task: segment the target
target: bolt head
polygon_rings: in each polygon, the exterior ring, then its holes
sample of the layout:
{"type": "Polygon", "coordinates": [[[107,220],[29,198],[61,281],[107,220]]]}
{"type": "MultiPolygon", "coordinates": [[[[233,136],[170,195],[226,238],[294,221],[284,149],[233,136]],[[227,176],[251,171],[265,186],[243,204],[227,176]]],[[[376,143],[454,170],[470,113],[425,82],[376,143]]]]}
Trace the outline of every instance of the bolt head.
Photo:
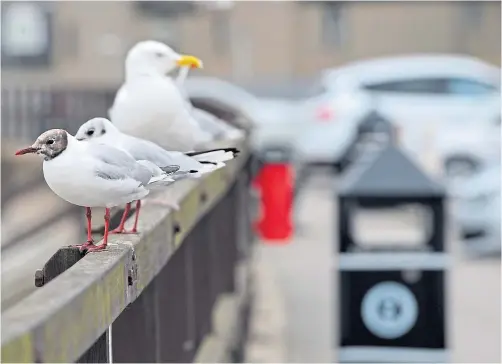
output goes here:
{"type": "Polygon", "coordinates": [[[44,279],[43,270],[41,269],[37,269],[35,273],[35,286],[38,287],[42,287],[44,284],[44,279]]]}
{"type": "Polygon", "coordinates": [[[193,341],[189,340],[186,340],[183,344],[183,350],[185,351],[189,351],[193,349],[194,345],[193,341]]]}

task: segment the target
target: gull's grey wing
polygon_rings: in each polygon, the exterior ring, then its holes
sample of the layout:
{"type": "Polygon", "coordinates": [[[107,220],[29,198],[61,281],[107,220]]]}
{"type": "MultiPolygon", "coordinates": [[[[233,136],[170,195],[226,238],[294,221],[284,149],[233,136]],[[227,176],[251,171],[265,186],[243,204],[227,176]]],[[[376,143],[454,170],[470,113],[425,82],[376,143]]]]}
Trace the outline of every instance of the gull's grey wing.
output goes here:
{"type": "MultiPolygon", "coordinates": [[[[98,165],[95,169],[95,175],[100,178],[107,180],[125,180],[131,177],[127,174],[121,169],[115,166],[105,165],[98,165]]],[[[143,185],[143,183],[139,181],[139,185],[143,185]]]]}
{"type": "Polygon", "coordinates": [[[156,144],[146,140],[134,137],[128,136],[128,138],[124,140],[124,147],[132,156],[136,160],[148,160],[155,164],[162,169],[169,166],[179,166],[180,171],[200,170],[202,166],[199,162],[194,159],[187,156],[183,153],[175,151],[168,151],[164,149],[156,144]]]}
{"type": "Polygon", "coordinates": [[[161,167],[159,168],[167,174],[167,175],[171,175],[174,174],[180,170],[180,166],[178,165],[170,165],[165,167],[161,167]]]}
{"type": "Polygon", "coordinates": [[[120,179],[124,180],[129,178],[137,181],[142,185],[146,185],[152,176],[152,171],[134,160],[131,156],[124,152],[109,145],[94,143],[89,148],[89,153],[97,160],[95,173],[99,177],[106,179],[116,180],[120,179]]]}

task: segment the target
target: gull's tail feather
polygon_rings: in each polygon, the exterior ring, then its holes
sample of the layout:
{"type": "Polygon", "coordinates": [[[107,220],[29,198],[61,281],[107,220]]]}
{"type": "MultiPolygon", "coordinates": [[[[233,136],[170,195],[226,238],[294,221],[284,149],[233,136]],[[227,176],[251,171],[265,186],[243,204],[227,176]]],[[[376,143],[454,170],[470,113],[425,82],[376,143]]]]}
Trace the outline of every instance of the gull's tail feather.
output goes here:
{"type": "Polygon", "coordinates": [[[192,170],[188,171],[179,171],[175,173],[171,176],[175,181],[187,178],[197,178],[201,177],[202,174],[201,171],[197,170],[192,170]]]}
{"type": "MultiPolygon", "coordinates": [[[[239,154],[239,150],[235,148],[221,148],[217,149],[198,152],[190,152],[185,154],[191,157],[201,163],[212,164],[218,165],[218,163],[222,163],[233,159],[239,154]]],[[[222,168],[219,165],[218,168],[222,168]]]]}
{"type": "Polygon", "coordinates": [[[168,175],[164,173],[161,174],[156,176],[153,176],[145,187],[150,191],[157,190],[170,185],[174,183],[176,181],[173,177],[168,175]]]}
{"type": "Polygon", "coordinates": [[[175,182],[175,179],[172,177],[165,174],[164,174],[157,176],[153,176],[149,181],[147,185],[147,187],[150,186],[158,186],[163,185],[161,186],[166,186],[175,182]]]}
{"type": "Polygon", "coordinates": [[[225,163],[221,162],[215,162],[203,161],[199,161],[199,163],[201,163],[203,167],[200,169],[200,173],[205,174],[205,173],[209,173],[218,169],[225,167],[225,163]]]}

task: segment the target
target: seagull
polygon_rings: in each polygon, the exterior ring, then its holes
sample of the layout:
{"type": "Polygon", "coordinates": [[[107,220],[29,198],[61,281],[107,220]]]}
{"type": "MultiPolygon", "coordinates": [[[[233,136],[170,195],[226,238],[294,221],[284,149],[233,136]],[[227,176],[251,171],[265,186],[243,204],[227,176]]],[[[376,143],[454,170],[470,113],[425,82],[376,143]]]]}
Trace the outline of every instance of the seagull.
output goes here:
{"type": "Polygon", "coordinates": [[[221,148],[196,152],[182,153],[184,152],[166,150],[157,144],[150,141],[129,135],[120,131],[110,120],[100,117],[96,117],[82,124],[75,135],[75,138],[80,141],[86,140],[99,143],[109,145],[122,150],[130,155],[137,161],[141,160],[148,161],[159,167],[167,165],[175,165],[180,166],[179,170],[172,175],[173,179],[182,174],[190,174],[194,177],[198,177],[202,174],[208,173],[225,166],[224,162],[234,159],[239,153],[238,148],[221,148]]]}
{"type": "Polygon", "coordinates": [[[126,57],[125,64],[125,82],[118,91],[113,104],[109,111],[109,116],[112,122],[124,133],[154,142],[166,149],[173,149],[179,151],[192,151],[197,149],[202,145],[212,140],[211,134],[204,131],[193,117],[184,97],[174,79],[166,76],[179,67],[202,68],[202,60],[190,55],[181,55],[177,53],[164,43],[150,40],[140,42],[131,48],[126,57]]]}
{"type": "Polygon", "coordinates": [[[181,167],[173,165],[167,165],[161,168],[149,161],[137,161],[128,154],[119,149],[103,144],[92,144],[79,141],[63,129],[51,129],[41,134],[31,146],[19,150],[14,154],[21,155],[32,153],[43,157],[43,173],[46,183],[55,194],[72,204],[86,208],[87,226],[87,243],[74,245],[89,252],[103,250],[107,246],[109,230],[110,208],[144,198],[155,187],[169,185],[175,181],[169,176],[178,171],[181,167]],[[91,233],[91,211],[92,207],[105,207],[105,229],[103,243],[97,246],[93,244],[91,233]]]}
{"type": "MultiPolygon", "coordinates": [[[[234,159],[238,155],[239,151],[235,148],[224,148],[198,152],[194,152],[189,155],[176,151],[167,151],[155,143],[123,133],[109,120],[101,117],[97,117],[89,120],[80,126],[75,136],[76,140],[109,145],[119,149],[127,153],[137,161],[147,161],[152,163],[157,167],[172,165],[180,166],[179,170],[170,175],[175,180],[186,177],[191,178],[198,178],[205,174],[225,166],[224,162],[234,159]]],[[[128,203],[124,211],[119,227],[110,233],[121,233],[125,232],[124,225],[130,210],[132,204],[128,203]]],[[[167,205],[172,208],[177,209],[176,204],[170,203],[167,205]]],[[[135,232],[134,229],[130,232],[135,232]]]]}

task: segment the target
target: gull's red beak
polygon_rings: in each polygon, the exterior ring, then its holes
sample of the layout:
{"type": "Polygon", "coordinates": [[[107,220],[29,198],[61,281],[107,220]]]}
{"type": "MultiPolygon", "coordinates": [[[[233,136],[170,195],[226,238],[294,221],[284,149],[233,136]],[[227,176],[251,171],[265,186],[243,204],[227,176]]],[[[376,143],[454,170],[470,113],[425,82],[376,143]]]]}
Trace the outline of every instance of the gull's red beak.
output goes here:
{"type": "Polygon", "coordinates": [[[35,153],[39,150],[36,148],[32,147],[28,147],[17,151],[15,154],[16,155],[22,155],[30,153],[35,153]]]}

